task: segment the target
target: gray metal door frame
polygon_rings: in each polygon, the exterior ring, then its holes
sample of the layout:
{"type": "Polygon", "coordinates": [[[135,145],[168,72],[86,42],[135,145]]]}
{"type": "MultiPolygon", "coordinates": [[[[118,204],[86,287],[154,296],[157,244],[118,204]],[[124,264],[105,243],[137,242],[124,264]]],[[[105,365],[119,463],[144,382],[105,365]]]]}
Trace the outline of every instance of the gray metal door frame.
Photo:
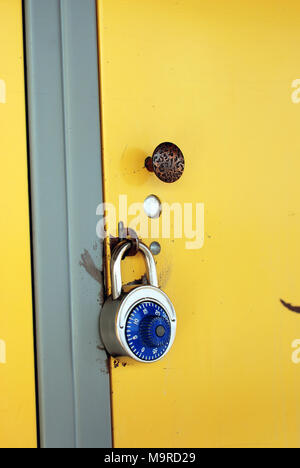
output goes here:
{"type": "Polygon", "coordinates": [[[101,346],[98,330],[98,322],[103,296],[102,265],[102,244],[96,236],[96,207],[102,200],[102,186],[97,29],[95,0],[24,0],[26,55],[28,121],[29,139],[34,279],[40,441],[41,447],[84,448],[111,447],[110,386],[106,355],[101,346]]]}

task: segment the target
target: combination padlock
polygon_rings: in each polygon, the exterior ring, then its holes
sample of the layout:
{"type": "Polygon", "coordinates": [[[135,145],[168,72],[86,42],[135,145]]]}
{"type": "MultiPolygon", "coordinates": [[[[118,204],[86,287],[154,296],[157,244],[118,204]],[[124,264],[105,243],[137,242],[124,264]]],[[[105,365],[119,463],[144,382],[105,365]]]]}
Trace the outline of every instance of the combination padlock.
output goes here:
{"type": "Polygon", "coordinates": [[[176,332],[176,314],[172,303],[168,297],[158,286],[158,282],[155,262],[151,252],[146,245],[139,243],[139,250],[143,253],[145,258],[149,285],[136,287],[128,293],[122,292],[121,262],[126,252],[131,246],[131,241],[125,240],[117,245],[112,253],[110,266],[112,295],[105,301],[100,318],[100,332],[103,343],[107,351],[113,356],[128,356],[140,362],[153,362],[157,361],[167,354],[173,343],[176,332]]]}

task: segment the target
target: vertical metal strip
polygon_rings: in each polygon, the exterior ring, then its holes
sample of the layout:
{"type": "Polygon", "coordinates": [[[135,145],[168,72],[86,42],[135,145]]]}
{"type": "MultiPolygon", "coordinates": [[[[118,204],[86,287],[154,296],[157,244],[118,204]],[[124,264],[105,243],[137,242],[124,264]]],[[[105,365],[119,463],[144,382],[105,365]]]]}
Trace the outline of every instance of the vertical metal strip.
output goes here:
{"type": "Polygon", "coordinates": [[[102,273],[102,244],[96,237],[96,207],[102,200],[102,188],[96,12],[95,0],[25,0],[27,68],[33,234],[38,361],[38,373],[41,443],[43,447],[111,447],[110,391],[105,352],[101,348],[98,335],[98,321],[103,294],[102,273]]]}

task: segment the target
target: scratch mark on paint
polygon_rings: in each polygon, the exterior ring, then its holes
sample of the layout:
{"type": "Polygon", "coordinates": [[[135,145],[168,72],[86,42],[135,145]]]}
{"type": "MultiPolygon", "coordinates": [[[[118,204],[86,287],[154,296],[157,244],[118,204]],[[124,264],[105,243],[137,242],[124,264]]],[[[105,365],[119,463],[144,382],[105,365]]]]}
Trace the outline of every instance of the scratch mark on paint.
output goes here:
{"type": "Polygon", "coordinates": [[[171,263],[167,261],[165,261],[163,265],[161,267],[158,275],[158,279],[160,288],[164,289],[166,287],[171,274],[172,268],[171,263]]]}
{"type": "Polygon", "coordinates": [[[83,254],[81,256],[80,266],[83,266],[88,274],[93,278],[100,284],[102,285],[103,280],[103,276],[101,271],[97,268],[89,252],[85,249],[83,254]]]}
{"type": "Polygon", "coordinates": [[[133,282],[126,283],[125,287],[126,286],[143,285],[147,285],[148,281],[147,283],[147,276],[145,273],[140,279],[132,281],[133,282]]]}
{"type": "Polygon", "coordinates": [[[103,305],[104,301],[104,283],[103,272],[99,269],[98,269],[93,260],[89,252],[85,249],[83,254],[81,256],[81,260],[78,264],[83,267],[90,276],[101,285],[98,301],[101,307],[103,305]]]}
{"type": "Polygon", "coordinates": [[[280,301],[284,307],[293,312],[298,313],[300,314],[300,306],[293,306],[293,305],[286,302],[281,299],[280,300],[280,301]]]}

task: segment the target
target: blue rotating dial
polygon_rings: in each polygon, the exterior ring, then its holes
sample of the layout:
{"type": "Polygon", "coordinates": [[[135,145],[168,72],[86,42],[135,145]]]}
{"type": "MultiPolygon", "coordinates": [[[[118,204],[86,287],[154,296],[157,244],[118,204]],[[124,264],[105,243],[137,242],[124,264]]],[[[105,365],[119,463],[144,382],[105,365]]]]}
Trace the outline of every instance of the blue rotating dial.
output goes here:
{"type": "Polygon", "coordinates": [[[159,305],[151,301],[141,302],[132,309],[127,319],[125,332],[128,345],[135,356],[144,361],[154,361],[160,358],[165,352],[169,346],[171,335],[171,325],[168,316],[163,308],[159,305]]]}

